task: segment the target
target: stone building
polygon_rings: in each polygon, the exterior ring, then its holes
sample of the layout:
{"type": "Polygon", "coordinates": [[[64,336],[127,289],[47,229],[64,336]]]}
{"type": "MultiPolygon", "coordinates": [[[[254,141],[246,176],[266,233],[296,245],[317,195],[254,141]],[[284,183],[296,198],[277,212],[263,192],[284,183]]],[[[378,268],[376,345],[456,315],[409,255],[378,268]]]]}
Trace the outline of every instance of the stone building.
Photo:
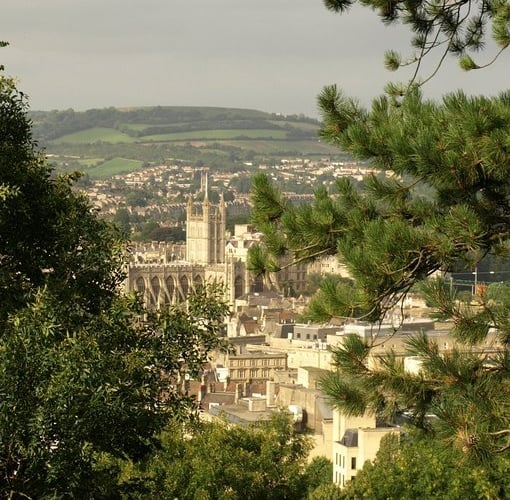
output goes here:
{"type": "Polygon", "coordinates": [[[375,415],[366,414],[360,417],[348,416],[337,410],[333,410],[333,481],[342,488],[347,482],[353,480],[357,474],[363,467],[366,461],[371,461],[375,459],[382,438],[389,433],[399,433],[401,429],[397,426],[390,426],[377,422],[375,415]]]}
{"type": "Polygon", "coordinates": [[[277,353],[265,351],[258,351],[243,355],[232,355],[228,357],[227,364],[229,371],[229,377],[232,382],[243,382],[248,380],[259,383],[274,380],[276,372],[284,372],[287,368],[287,359],[285,353],[277,353]]]}
{"type": "MultiPolygon", "coordinates": [[[[223,283],[226,291],[225,299],[233,306],[236,299],[250,293],[263,291],[263,282],[252,275],[247,268],[247,257],[249,248],[260,241],[261,234],[256,232],[249,225],[240,225],[235,227],[234,235],[229,236],[226,231],[226,222],[227,214],[226,203],[221,195],[218,205],[209,201],[207,191],[207,174],[203,173],[202,185],[204,192],[204,201],[195,203],[190,195],[186,207],[186,244],[182,244],[153,242],[133,245],[127,269],[126,290],[137,290],[143,296],[145,304],[150,307],[159,307],[185,300],[187,294],[203,284],[214,282],[223,283]]],[[[290,268],[283,271],[279,278],[287,289],[300,290],[304,288],[306,273],[301,264],[294,271],[290,268]]]]}
{"type": "Polygon", "coordinates": [[[246,262],[225,253],[226,243],[226,233],[225,229],[226,215],[225,203],[222,198],[217,206],[209,202],[207,195],[202,203],[194,203],[190,196],[187,204],[186,233],[186,244],[154,243],[134,246],[127,271],[126,289],[135,290],[142,294],[145,304],[150,307],[160,307],[165,304],[176,303],[185,300],[187,294],[205,283],[217,282],[224,284],[226,289],[226,300],[233,303],[235,298],[244,294],[249,283],[246,262]]]}

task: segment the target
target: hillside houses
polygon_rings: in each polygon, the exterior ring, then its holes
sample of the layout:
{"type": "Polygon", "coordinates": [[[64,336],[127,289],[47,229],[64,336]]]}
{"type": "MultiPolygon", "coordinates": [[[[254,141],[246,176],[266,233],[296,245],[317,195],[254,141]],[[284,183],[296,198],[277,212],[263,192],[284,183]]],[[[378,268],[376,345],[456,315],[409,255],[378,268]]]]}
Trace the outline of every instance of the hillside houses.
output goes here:
{"type": "MultiPolygon", "coordinates": [[[[175,217],[183,214],[183,204],[188,194],[201,190],[199,183],[203,168],[176,162],[176,164],[148,166],[135,171],[118,174],[106,179],[90,180],[90,184],[82,189],[90,198],[94,206],[107,216],[113,216],[119,208],[126,208],[131,213],[143,218],[155,217],[159,222],[164,216],[175,217]],[[125,196],[134,190],[150,192],[151,197],[144,200],[143,205],[132,205],[125,196]]],[[[347,176],[361,180],[364,176],[376,173],[374,169],[358,163],[333,162],[326,158],[318,161],[300,158],[282,160],[277,164],[264,166],[267,173],[276,184],[282,186],[286,196],[295,201],[308,201],[318,184],[332,185],[336,178],[347,176]]],[[[209,188],[212,193],[231,193],[227,203],[232,205],[233,213],[239,213],[239,200],[245,213],[248,211],[247,198],[247,190],[240,192],[237,187],[240,179],[247,180],[243,185],[249,189],[249,181],[254,172],[262,168],[255,166],[248,168],[244,165],[242,170],[234,172],[225,172],[213,169],[204,169],[209,171],[209,188]]]]}

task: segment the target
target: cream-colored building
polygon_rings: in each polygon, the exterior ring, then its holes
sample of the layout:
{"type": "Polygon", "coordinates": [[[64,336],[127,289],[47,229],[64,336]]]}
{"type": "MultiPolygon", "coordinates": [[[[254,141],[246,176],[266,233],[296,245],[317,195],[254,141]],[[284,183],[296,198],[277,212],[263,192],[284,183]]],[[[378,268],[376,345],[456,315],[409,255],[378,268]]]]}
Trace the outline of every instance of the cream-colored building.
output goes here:
{"type": "Polygon", "coordinates": [[[366,461],[374,460],[379,449],[381,440],[386,435],[390,433],[396,433],[400,432],[400,427],[378,426],[375,415],[366,415],[359,417],[349,417],[334,409],[333,414],[333,447],[332,451],[333,461],[333,481],[342,488],[349,481],[354,479],[358,471],[362,469],[366,461]]]}
{"type": "Polygon", "coordinates": [[[253,382],[264,382],[274,380],[276,372],[283,372],[287,370],[287,357],[285,353],[278,353],[263,351],[257,351],[242,355],[230,355],[226,362],[229,372],[229,377],[232,382],[243,382],[251,380],[253,382]]]}
{"type": "Polygon", "coordinates": [[[352,278],[346,266],[340,262],[337,255],[328,255],[320,258],[308,264],[308,273],[312,273],[317,274],[321,276],[332,275],[336,275],[347,278],[352,278]]]}
{"type": "Polygon", "coordinates": [[[332,445],[333,411],[329,403],[327,398],[319,388],[319,381],[328,372],[317,368],[305,367],[297,368],[297,378],[294,383],[280,383],[278,394],[276,401],[277,406],[286,407],[293,405],[302,409],[303,419],[307,429],[311,430],[314,446],[310,454],[309,459],[318,456],[324,456],[332,461],[332,445]]]}

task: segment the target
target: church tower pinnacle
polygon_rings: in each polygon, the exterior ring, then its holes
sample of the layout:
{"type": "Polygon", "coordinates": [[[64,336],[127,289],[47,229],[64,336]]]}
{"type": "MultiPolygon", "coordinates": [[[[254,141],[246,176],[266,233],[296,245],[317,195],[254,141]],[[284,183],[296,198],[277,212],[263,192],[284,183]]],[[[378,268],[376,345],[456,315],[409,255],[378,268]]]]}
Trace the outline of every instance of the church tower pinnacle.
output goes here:
{"type": "Polygon", "coordinates": [[[201,176],[201,188],[204,193],[204,197],[203,201],[199,207],[188,198],[187,209],[186,260],[192,262],[209,264],[224,263],[225,259],[226,232],[226,206],[222,195],[218,206],[210,203],[208,193],[208,172],[203,170],[201,176]]]}

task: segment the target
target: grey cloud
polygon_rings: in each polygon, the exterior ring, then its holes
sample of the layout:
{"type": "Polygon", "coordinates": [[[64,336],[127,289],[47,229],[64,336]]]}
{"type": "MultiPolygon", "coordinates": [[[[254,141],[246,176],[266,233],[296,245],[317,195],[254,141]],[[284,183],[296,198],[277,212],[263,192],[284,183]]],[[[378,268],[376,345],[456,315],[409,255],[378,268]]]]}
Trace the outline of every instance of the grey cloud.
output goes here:
{"type": "MultiPolygon", "coordinates": [[[[12,0],[3,0],[0,39],[11,41],[11,48],[0,50],[0,61],[21,80],[21,85],[30,95],[33,109],[44,109],[73,107],[77,109],[115,105],[200,105],[244,107],[289,113],[316,114],[316,95],[324,84],[337,83],[365,103],[382,91],[387,80],[406,80],[408,73],[391,74],[383,69],[383,52],[390,48],[407,51],[409,36],[405,31],[384,27],[372,12],[358,9],[343,17],[325,11],[321,0],[258,0],[254,2],[239,0],[12,0]]],[[[495,92],[505,87],[510,75],[508,65],[501,63],[481,76],[461,73],[453,60],[427,88],[426,94],[436,97],[462,85],[469,92],[495,92]]]]}

